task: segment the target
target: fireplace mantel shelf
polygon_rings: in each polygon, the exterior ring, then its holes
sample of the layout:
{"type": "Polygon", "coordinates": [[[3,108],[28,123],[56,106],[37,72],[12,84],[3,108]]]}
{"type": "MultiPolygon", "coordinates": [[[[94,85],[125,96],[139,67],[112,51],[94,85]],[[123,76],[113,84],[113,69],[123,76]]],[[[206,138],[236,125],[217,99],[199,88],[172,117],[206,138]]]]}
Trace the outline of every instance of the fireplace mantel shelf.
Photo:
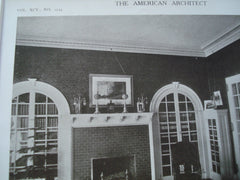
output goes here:
{"type": "MultiPolygon", "coordinates": [[[[59,151],[59,163],[58,165],[61,170],[58,174],[61,180],[69,179],[73,179],[73,173],[76,167],[74,165],[73,161],[77,162],[84,162],[77,158],[82,158],[89,155],[93,158],[101,157],[126,156],[142,153],[144,154],[139,161],[147,162],[145,158],[149,158],[149,152],[150,154],[152,180],[155,179],[154,148],[153,128],[159,128],[156,124],[158,120],[157,113],[149,112],[145,112],[143,113],[130,113],[86,114],[72,114],[65,116],[61,116],[62,120],[59,124],[59,129],[58,133],[59,137],[58,147],[59,151]],[[91,150],[96,150],[97,154],[93,155],[91,150]],[[75,156],[78,152],[82,155],[77,156],[75,161],[75,156]],[[135,147],[141,147],[139,151],[135,147]],[[87,152],[84,156],[81,152],[87,152]],[[104,142],[100,141],[104,138],[104,142]]],[[[145,168],[146,165],[140,166],[145,168]]]]}
{"type": "Polygon", "coordinates": [[[150,123],[152,119],[154,113],[150,113],[123,113],[95,114],[77,114],[71,115],[72,117],[72,127],[76,128],[79,127],[94,127],[113,126],[121,126],[140,125],[146,125],[150,123]]]}

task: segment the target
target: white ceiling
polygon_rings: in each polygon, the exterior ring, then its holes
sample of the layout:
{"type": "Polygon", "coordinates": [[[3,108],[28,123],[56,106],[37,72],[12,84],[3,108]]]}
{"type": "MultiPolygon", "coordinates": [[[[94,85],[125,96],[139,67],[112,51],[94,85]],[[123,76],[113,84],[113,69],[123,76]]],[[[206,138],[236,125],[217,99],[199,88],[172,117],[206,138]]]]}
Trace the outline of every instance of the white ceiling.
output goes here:
{"type": "Polygon", "coordinates": [[[145,16],[76,16],[54,17],[22,17],[18,19],[17,30],[17,45],[36,46],[81,49],[88,49],[112,51],[161,54],[195,56],[205,57],[215,52],[240,38],[240,16],[199,16],[195,15],[190,16],[160,15],[147,15],[145,16]]]}

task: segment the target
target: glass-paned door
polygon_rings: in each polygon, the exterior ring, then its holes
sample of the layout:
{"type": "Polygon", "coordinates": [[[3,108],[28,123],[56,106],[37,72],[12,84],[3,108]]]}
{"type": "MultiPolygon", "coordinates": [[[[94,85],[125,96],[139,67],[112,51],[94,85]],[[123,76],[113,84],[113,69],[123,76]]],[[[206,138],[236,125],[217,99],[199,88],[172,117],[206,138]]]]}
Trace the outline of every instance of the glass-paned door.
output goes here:
{"type": "Polygon", "coordinates": [[[29,103],[30,93],[26,93],[15,97],[12,101],[12,108],[11,129],[11,145],[10,150],[11,148],[10,155],[10,172],[15,172],[19,169],[24,169],[27,164],[27,158],[24,158],[27,156],[28,150],[28,139],[29,133],[28,135],[29,117],[29,103]]]}
{"type": "Polygon", "coordinates": [[[220,161],[219,144],[219,140],[217,128],[217,124],[216,119],[208,119],[209,136],[210,142],[211,155],[212,163],[212,168],[213,172],[220,174],[221,174],[220,165],[220,161]]]}
{"type": "Polygon", "coordinates": [[[53,178],[57,176],[57,153],[58,131],[58,111],[56,106],[52,99],[45,95],[35,92],[30,92],[28,93],[22,94],[16,97],[12,101],[12,116],[11,135],[10,170],[10,178],[17,179],[42,178],[46,179],[50,176],[53,178]]]}
{"type": "MultiPolygon", "coordinates": [[[[197,147],[197,128],[194,108],[193,104],[189,98],[183,94],[179,93],[175,91],[175,92],[170,93],[163,98],[160,103],[159,108],[159,117],[160,133],[161,155],[162,169],[163,177],[172,176],[176,173],[176,168],[174,168],[174,163],[173,158],[172,149],[174,145],[180,142],[184,142],[190,144],[194,144],[195,147],[197,147]]],[[[184,169],[183,165],[178,167],[184,169]]]]}
{"type": "MultiPolygon", "coordinates": [[[[228,96],[229,108],[231,117],[231,121],[233,126],[233,132],[234,148],[237,166],[240,167],[240,74],[234,76],[226,78],[226,82],[228,91],[228,96]]],[[[238,178],[240,178],[240,172],[238,172],[238,178]]]]}

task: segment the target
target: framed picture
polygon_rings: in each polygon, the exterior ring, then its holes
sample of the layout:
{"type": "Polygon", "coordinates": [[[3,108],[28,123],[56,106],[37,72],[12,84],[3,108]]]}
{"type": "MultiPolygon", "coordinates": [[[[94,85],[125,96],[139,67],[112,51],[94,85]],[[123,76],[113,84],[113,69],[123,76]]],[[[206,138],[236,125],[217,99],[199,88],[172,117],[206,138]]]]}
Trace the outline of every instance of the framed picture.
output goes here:
{"type": "Polygon", "coordinates": [[[96,105],[97,102],[99,106],[105,106],[111,102],[113,103],[117,106],[124,105],[122,104],[126,103],[126,105],[133,106],[134,101],[133,98],[133,80],[132,75],[117,75],[97,74],[90,74],[89,77],[89,103],[90,107],[92,107],[96,105]],[[124,98],[124,95],[128,95],[126,96],[124,98]]]}
{"type": "Polygon", "coordinates": [[[220,91],[219,90],[214,92],[213,93],[213,99],[215,103],[216,106],[220,106],[224,104],[223,103],[220,91]]]}

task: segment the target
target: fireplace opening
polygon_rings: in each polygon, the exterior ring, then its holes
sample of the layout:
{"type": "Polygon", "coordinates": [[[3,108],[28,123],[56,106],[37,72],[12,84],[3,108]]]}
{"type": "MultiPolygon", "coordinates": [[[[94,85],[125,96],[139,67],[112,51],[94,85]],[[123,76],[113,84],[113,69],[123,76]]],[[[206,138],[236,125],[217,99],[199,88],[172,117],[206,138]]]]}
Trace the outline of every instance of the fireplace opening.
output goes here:
{"type": "Polygon", "coordinates": [[[102,180],[100,179],[107,180],[126,180],[126,179],[130,180],[134,179],[135,173],[134,156],[125,156],[123,157],[106,157],[102,158],[92,159],[92,166],[93,180],[102,180]]]}

